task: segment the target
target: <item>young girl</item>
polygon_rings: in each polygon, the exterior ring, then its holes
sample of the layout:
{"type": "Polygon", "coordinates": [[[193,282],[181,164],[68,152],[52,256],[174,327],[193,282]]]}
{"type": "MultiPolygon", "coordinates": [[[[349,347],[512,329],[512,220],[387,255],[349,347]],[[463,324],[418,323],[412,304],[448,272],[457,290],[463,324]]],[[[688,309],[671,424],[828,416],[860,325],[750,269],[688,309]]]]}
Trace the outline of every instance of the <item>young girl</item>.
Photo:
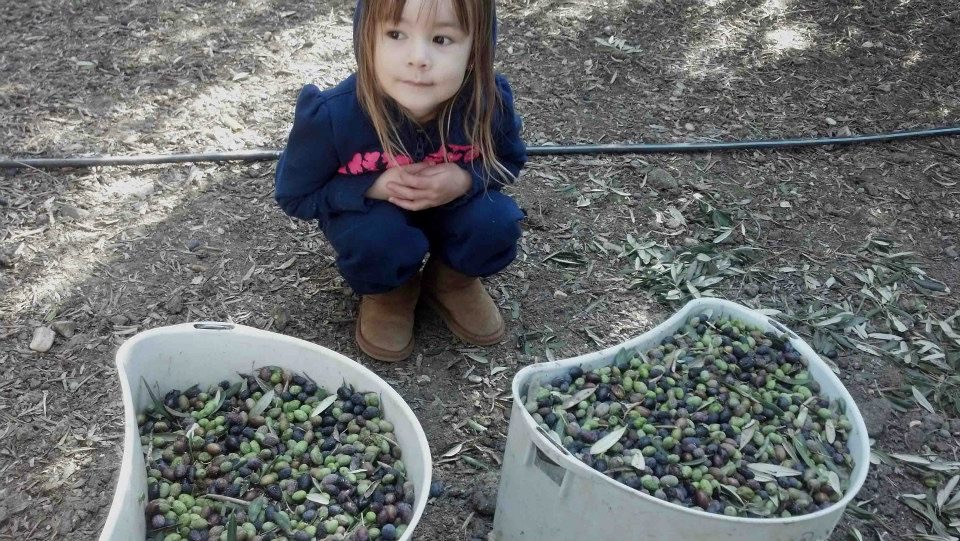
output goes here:
{"type": "Polygon", "coordinates": [[[523,213],[512,199],[500,192],[502,185],[515,180],[526,160],[526,149],[519,136],[521,121],[514,111],[512,92],[506,80],[492,71],[497,28],[494,0],[360,0],[354,20],[354,47],[359,71],[332,89],[321,91],[311,84],[304,87],[297,100],[294,124],[276,172],[276,199],[287,215],[316,220],[337,253],[338,271],[361,298],[355,334],[360,349],[375,359],[392,362],[406,359],[413,351],[414,310],[423,288],[424,300],[438,312],[452,332],[468,344],[491,345],[503,338],[505,326],[499,310],[478,279],[500,272],[515,259],[523,213]],[[421,276],[422,263],[428,252],[430,256],[421,276]]]}

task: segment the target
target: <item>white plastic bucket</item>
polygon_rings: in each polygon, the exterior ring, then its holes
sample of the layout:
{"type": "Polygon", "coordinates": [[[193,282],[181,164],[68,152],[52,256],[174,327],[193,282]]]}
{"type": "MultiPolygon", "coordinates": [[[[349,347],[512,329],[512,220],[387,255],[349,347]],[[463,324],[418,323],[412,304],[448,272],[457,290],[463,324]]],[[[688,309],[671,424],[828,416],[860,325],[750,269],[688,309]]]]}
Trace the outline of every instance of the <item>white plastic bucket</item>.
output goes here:
{"type": "Polygon", "coordinates": [[[500,481],[494,526],[494,537],[499,541],[584,541],[588,540],[673,541],[815,541],[827,539],[866,478],[869,464],[869,444],[863,419],[851,396],[831,370],[805,342],[781,324],[755,311],[732,302],[716,299],[699,299],[690,302],[665,322],[644,334],[614,347],[577,357],[529,366],[520,371],[512,381],[513,405],[500,481]],[[704,313],[729,316],[786,337],[808,362],[810,375],[821,385],[823,395],[844,401],[852,429],[848,442],[855,465],[847,491],[841,500],[828,508],[811,514],[788,518],[744,518],[713,514],[667,502],[630,488],[594,470],[546,437],[523,405],[527,389],[534,381],[544,383],[576,366],[587,370],[612,364],[617,353],[624,349],[652,349],[682,326],[689,318],[704,313]]]}
{"type": "Polygon", "coordinates": [[[382,410],[386,419],[393,423],[409,479],[415,486],[414,515],[400,541],[409,541],[428,500],[432,466],[431,453],[424,433],[413,412],[396,391],[370,370],[340,354],[307,341],[239,325],[218,323],[196,323],[163,327],[137,334],[122,345],[115,356],[121,384],[125,424],[124,446],[117,487],[100,541],[138,541],[146,538],[144,510],[147,500],[146,472],[136,416],[151,400],[141,381],[145,379],[151,385],[157,383],[162,394],[173,388],[185,389],[194,384],[211,385],[223,380],[237,380],[237,373],[247,373],[262,366],[278,366],[310,377],[321,387],[332,393],[346,381],[360,391],[380,393],[382,410]]]}

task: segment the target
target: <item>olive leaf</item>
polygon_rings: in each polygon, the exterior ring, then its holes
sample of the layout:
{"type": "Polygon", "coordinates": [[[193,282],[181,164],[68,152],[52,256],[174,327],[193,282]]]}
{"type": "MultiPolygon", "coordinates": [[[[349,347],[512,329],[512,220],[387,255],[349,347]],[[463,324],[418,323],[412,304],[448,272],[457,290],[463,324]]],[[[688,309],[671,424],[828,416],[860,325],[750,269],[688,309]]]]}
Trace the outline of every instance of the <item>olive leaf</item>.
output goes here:
{"type": "Polygon", "coordinates": [[[285,533],[290,534],[292,530],[292,525],[289,518],[283,513],[274,513],[274,521],[283,529],[285,533]]]}
{"type": "Polygon", "coordinates": [[[320,492],[322,493],[311,493],[307,495],[307,500],[311,501],[320,505],[324,505],[325,506],[330,504],[330,495],[326,493],[320,492]]]}
{"type": "Polygon", "coordinates": [[[897,459],[902,461],[920,465],[928,466],[932,464],[930,460],[919,456],[907,454],[891,453],[890,456],[897,459]]]}
{"type": "Polygon", "coordinates": [[[778,478],[783,477],[794,477],[802,475],[802,472],[786,467],[773,464],[763,463],[751,463],[746,466],[751,470],[757,473],[760,473],[778,478]]]}
{"type": "Polygon", "coordinates": [[[830,471],[827,476],[829,483],[831,487],[838,495],[842,496],[843,492],[838,473],[830,471]]]}
{"type": "Polygon", "coordinates": [[[960,480],[960,474],[950,479],[946,485],[937,493],[937,505],[938,509],[943,509],[946,502],[952,492],[960,480]]]}
{"type": "Polygon", "coordinates": [[[564,401],[561,406],[565,410],[570,409],[591,396],[597,391],[598,387],[591,387],[593,388],[584,389],[578,392],[564,401]]]}
{"type": "Polygon", "coordinates": [[[623,436],[627,430],[627,426],[623,426],[611,432],[592,445],[590,449],[590,454],[593,455],[603,454],[616,444],[623,436]]]}
{"type": "Polygon", "coordinates": [[[554,444],[563,449],[563,444],[562,439],[556,432],[552,431],[547,431],[545,430],[541,432],[546,435],[554,444]]]}
{"type": "Polygon", "coordinates": [[[272,385],[267,383],[262,380],[257,376],[254,376],[255,380],[263,393],[265,393],[273,389],[272,385]]]}
{"type": "Polygon", "coordinates": [[[810,456],[806,445],[803,440],[794,433],[791,436],[791,442],[797,454],[808,467],[816,469],[816,465],[810,456]]]}
{"type": "Polygon", "coordinates": [[[736,488],[730,485],[720,484],[720,488],[729,494],[738,501],[741,505],[745,505],[745,503],[738,493],[737,494],[736,488]]]}
{"type": "Polygon", "coordinates": [[[833,419],[828,419],[825,424],[826,435],[828,443],[833,444],[836,439],[836,428],[833,419]]]}
{"type": "Polygon", "coordinates": [[[235,514],[231,513],[227,526],[227,541],[237,541],[237,523],[236,519],[235,514]]]}
{"type": "Polygon", "coordinates": [[[625,348],[623,348],[616,353],[614,360],[614,364],[619,365],[623,363],[628,362],[632,357],[634,352],[631,351],[625,348]]]}
{"type": "Polygon", "coordinates": [[[331,394],[331,395],[322,400],[318,405],[312,412],[310,416],[315,417],[323,413],[327,409],[335,402],[337,398],[337,394],[331,394]]]}
{"type": "Polygon", "coordinates": [[[272,388],[264,394],[256,403],[249,413],[249,417],[256,417],[262,415],[271,404],[275,396],[275,392],[272,388]]]}
{"type": "Polygon", "coordinates": [[[911,387],[913,397],[917,402],[917,403],[933,415],[935,413],[934,408],[924,395],[914,386],[911,387]]]}
{"type": "Polygon", "coordinates": [[[630,465],[639,471],[646,471],[647,468],[645,458],[643,454],[639,452],[636,452],[631,459],[630,465]]]}
{"type": "Polygon", "coordinates": [[[463,352],[464,356],[476,362],[483,364],[488,364],[489,360],[483,356],[468,352],[463,352]]]}
{"type": "Polygon", "coordinates": [[[227,400],[237,395],[242,389],[246,382],[245,378],[244,380],[238,381],[231,385],[226,391],[223,398],[227,400]]]}
{"type": "Polygon", "coordinates": [[[442,458],[447,458],[455,456],[461,452],[463,448],[464,443],[462,442],[455,445],[441,455],[442,458]]]}
{"type": "Polygon", "coordinates": [[[568,426],[568,421],[567,421],[565,412],[561,409],[555,408],[554,414],[557,416],[557,424],[555,430],[561,437],[565,434],[568,426]]]}
{"type": "Polygon", "coordinates": [[[753,418],[743,430],[741,434],[739,449],[742,450],[752,439],[759,425],[758,421],[753,418]]]}
{"type": "Polygon", "coordinates": [[[240,506],[247,507],[250,502],[236,498],[215,494],[207,494],[202,496],[202,498],[214,500],[232,504],[231,507],[236,506],[240,506]]]}
{"type": "Polygon", "coordinates": [[[259,497],[251,501],[248,508],[248,520],[257,524],[262,518],[262,514],[265,512],[266,500],[265,496],[259,496],[259,497]]]}
{"type": "Polygon", "coordinates": [[[170,414],[167,416],[169,419],[169,415],[172,415],[179,418],[186,418],[194,416],[190,413],[185,413],[181,412],[169,407],[164,404],[161,408],[170,414]]]}
{"type": "Polygon", "coordinates": [[[144,377],[141,376],[141,380],[154,404],[155,410],[169,420],[171,420],[171,418],[166,411],[166,409],[162,401],[157,398],[150,386],[146,381],[144,377]]]}
{"type": "Polygon", "coordinates": [[[381,482],[381,480],[377,480],[377,481],[370,485],[370,486],[363,494],[364,498],[368,498],[371,497],[379,486],[381,482]]]}

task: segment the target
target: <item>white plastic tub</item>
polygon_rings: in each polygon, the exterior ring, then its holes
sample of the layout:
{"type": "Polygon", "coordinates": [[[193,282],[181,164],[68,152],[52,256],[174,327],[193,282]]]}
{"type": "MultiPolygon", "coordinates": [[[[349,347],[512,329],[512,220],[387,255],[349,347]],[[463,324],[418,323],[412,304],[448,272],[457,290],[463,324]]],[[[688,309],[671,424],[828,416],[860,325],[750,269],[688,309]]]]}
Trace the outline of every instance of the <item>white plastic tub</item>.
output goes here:
{"type": "Polygon", "coordinates": [[[320,386],[332,392],[346,381],[361,391],[380,393],[384,417],[393,423],[408,475],[416,490],[413,518],[400,541],[410,540],[428,499],[432,467],[431,455],[425,435],[413,412],[396,391],[370,370],[340,354],[303,340],[239,325],[216,323],[195,323],[158,328],[136,335],[122,345],[115,356],[121,384],[125,424],[124,448],[116,492],[100,541],[136,541],[145,539],[146,529],[144,510],[147,500],[146,472],[136,416],[151,400],[141,381],[142,377],[151,385],[157,383],[162,394],[173,388],[185,389],[194,384],[211,385],[225,379],[235,381],[238,373],[246,373],[263,366],[279,366],[310,377],[320,386]]]}
{"type": "Polygon", "coordinates": [[[512,381],[513,406],[500,481],[493,536],[500,541],[585,541],[589,540],[670,541],[815,541],[827,539],[849,503],[860,489],[867,474],[869,462],[869,446],[864,422],[853,399],[833,372],[803,340],[780,324],[750,309],[728,301],[713,299],[699,299],[690,302],[670,318],[647,333],[614,347],[578,357],[529,366],[520,371],[512,381]],[[819,512],[791,518],[740,518],[713,514],[663,501],[628,487],[592,469],[547,438],[523,405],[527,390],[534,381],[545,382],[577,365],[587,370],[612,364],[617,353],[623,349],[652,349],[692,317],[705,312],[717,316],[725,314],[786,337],[808,362],[810,375],[820,383],[823,395],[842,400],[846,405],[846,414],[853,426],[848,443],[855,465],[846,494],[839,502],[819,512]]]}

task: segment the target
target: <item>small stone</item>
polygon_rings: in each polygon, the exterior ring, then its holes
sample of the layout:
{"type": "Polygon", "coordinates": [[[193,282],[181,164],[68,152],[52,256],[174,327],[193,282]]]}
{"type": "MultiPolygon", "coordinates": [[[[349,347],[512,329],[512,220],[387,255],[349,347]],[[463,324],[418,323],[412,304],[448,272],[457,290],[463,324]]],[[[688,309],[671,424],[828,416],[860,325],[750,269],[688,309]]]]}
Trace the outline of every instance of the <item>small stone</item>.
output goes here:
{"type": "Polygon", "coordinates": [[[893,411],[893,407],[887,399],[883,398],[879,398],[866,401],[861,408],[861,412],[869,435],[875,437],[879,436],[884,432],[886,422],[891,418],[893,411]]]}
{"type": "Polygon", "coordinates": [[[882,227],[884,224],[884,222],[875,216],[871,215],[866,218],[867,224],[873,227],[882,227]]]}
{"type": "Polygon", "coordinates": [[[659,190],[675,190],[679,188],[679,183],[674,176],[664,169],[658,168],[654,168],[647,173],[647,179],[653,188],[659,190]]]}
{"type": "Polygon", "coordinates": [[[928,425],[935,429],[938,429],[945,425],[945,419],[941,416],[936,414],[929,414],[924,416],[924,424],[928,425]]]}
{"type": "Polygon", "coordinates": [[[749,297],[755,297],[759,292],[759,286],[753,283],[749,283],[744,286],[744,293],[749,297]]]}
{"type": "Polygon", "coordinates": [[[59,320],[52,323],[52,329],[62,336],[66,338],[70,338],[74,336],[77,326],[75,322],[63,320],[59,320]]]}
{"type": "Polygon", "coordinates": [[[53,330],[49,327],[39,327],[35,329],[29,348],[33,350],[43,353],[50,350],[54,342],[56,336],[53,330]]]}
{"type": "Polygon", "coordinates": [[[286,328],[289,324],[291,320],[290,314],[285,308],[276,307],[273,312],[273,324],[278,331],[281,331],[286,328]]]}
{"type": "Polygon", "coordinates": [[[156,191],[156,187],[154,181],[151,181],[135,187],[131,191],[131,195],[142,199],[147,197],[151,195],[156,191]]]}
{"type": "Polygon", "coordinates": [[[829,204],[825,205],[824,212],[830,215],[841,217],[846,216],[846,212],[844,210],[837,207],[833,205],[828,203],[829,204]]]}
{"type": "Polygon", "coordinates": [[[946,256],[956,259],[960,257],[960,253],[958,253],[958,251],[957,246],[950,246],[945,249],[946,256]]]}
{"type": "Polygon", "coordinates": [[[201,245],[201,241],[200,241],[196,239],[191,239],[187,241],[186,246],[188,250],[192,252],[193,251],[197,250],[201,245]]]}
{"type": "Polygon", "coordinates": [[[878,89],[882,91],[883,92],[891,92],[893,86],[889,83],[883,83],[878,86],[878,89]]]}
{"type": "Polygon", "coordinates": [[[495,495],[488,494],[484,489],[476,489],[470,497],[470,502],[472,509],[482,516],[492,517],[494,515],[496,508],[496,500],[495,495]]]}
{"type": "Polygon", "coordinates": [[[121,326],[126,324],[129,322],[129,318],[121,314],[116,315],[112,316],[108,320],[116,326],[121,326]]]}
{"type": "Polygon", "coordinates": [[[834,119],[830,117],[826,117],[825,120],[826,123],[831,126],[835,126],[837,125],[837,121],[834,119]]]}
{"type": "Polygon", "coordinates": [[[904,443],[908,451],[913,452],[921,451],[921,449],[926,443],[929,434],[922,428],[918,426],[911,426],[904,432],[903,437],[904,443]]]}
{"type": "Polygon", "coordinates": [[[14,261],[12,256],[6,252],[0,251],[0,267],[7,268],[12,268],[14,264],[14,261]]]}
{"type": "Polygon", "coordinates": [[[90,211],[69,205],[63,204],[59,207],[61,215],[77,220],[82,220],[90,216],[90,211]]]}
{"type": "Polygon", "coordinates": [[[443,495],[445,487],[442,481],[437,480],[432,482],[430,487],[429,496],[432,497],[439,497],[443,495]]]}
{"type": "Polygon", "coordinates": [[[686,123],[684,126],[684,127],[687,131],[691,132],[695,131],[696,128],[694,124],[692,123],[686,123]]]}
{"type": "Polygon", "coordinates": [[[871,184],[867,184],[865,187],[865,191],[866,191],[868,195],[875,197],[880,195],[880,191],[875,185],[871,184]]]}
{"type": "Polygon", "coordinates": [[[182,312],[183,308],[183,303],[182,298],[178,295],[174,295],[164,303],[164,306],[169,313],[174,314],[178,314],[182,312]]]}

